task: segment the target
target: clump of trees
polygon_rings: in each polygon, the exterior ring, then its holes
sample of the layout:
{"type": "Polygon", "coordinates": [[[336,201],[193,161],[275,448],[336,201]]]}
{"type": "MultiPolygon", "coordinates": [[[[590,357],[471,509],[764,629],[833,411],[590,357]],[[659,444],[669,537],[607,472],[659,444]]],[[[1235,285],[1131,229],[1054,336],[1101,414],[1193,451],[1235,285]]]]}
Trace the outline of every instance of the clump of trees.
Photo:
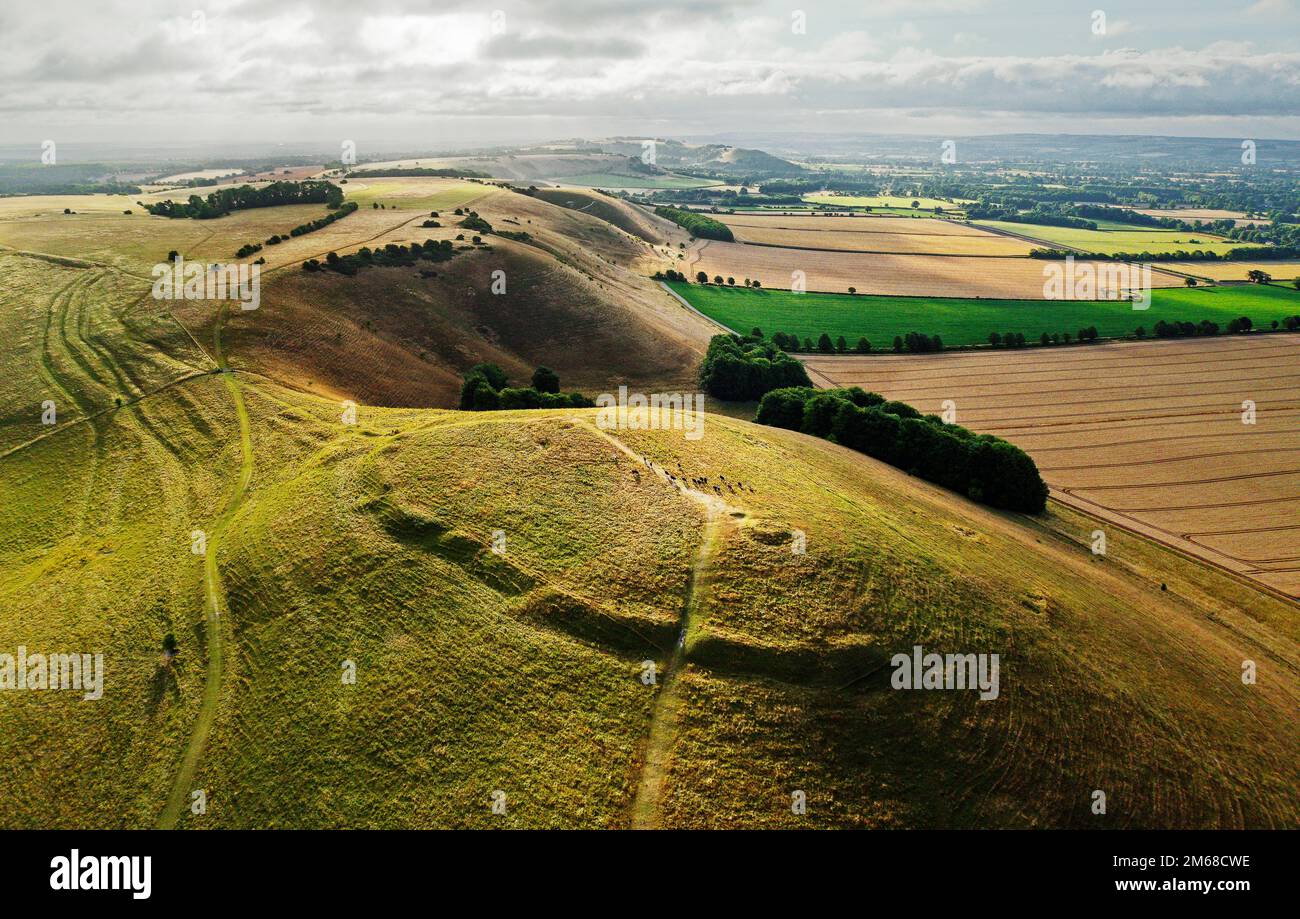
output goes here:
{"type": "Polygon", "coordinates": [[[720,240],[729,242],[734,241],[734,235],[729,227],[725,224],[699,213],[666,206],[655,207],[655,213],[681,226],[694,236],[699,238],[720,240]]]}
{"type": "Polygon", "coordinates": [[[489,223],[475,212],[470,211],[458,225],[466,229],[477,231],[483,233],[493,233],[493,228],[489,223]]]}
{"type": "Polygon", "coordinates": [[[530,388],[512,388],[505,373],[497,364],[483,363],[474,366],[464,375],[459,404],[460,410],[471,411],[556,408],[577,408],[594,407],[594,401],[579,393],[561,393],[558,374],[546,367],[539,367],[532,376],[530,388]]]}
{"type": "Polygon", "coordinates": [[[1036,514],[1045,510],[1048,489],[1031,458],[1019,448],[992,435],[978,435],[958,425],[948,424],[936,415],[924,415],[906,403],[886,401],[882,396],[857,387],[829,390],[801,386],[774,390],[762,397],[755,422],[798,431],[836,442],[993,507],[1036,514]]]}
{"type": "MultiPolygon", "coordinates": [[[[1203,320],[1199,323],[1158,320],[1153,327],[1154,335],[1161,338],[1174,338],[1200,336],[1210,336],[1219,334],[1220,328],[1218,324],[1208,320],[1203,320]]],[[[1234,333],[1249,331],[1253,326],[1252,320],[1246,316],[1229,321],[1227,332],[1234,333]]],[[[1145,329],[1139,329],[1136,334],[1140,337],[1145,337],[1145,329]]]]}
{"type": "Polygon", "coordinates": [[[700,381],[706,392],[720,399],[731,401],[755,400],[774,389],[795,386],[812,386],[803,363],[791,357],[773,341],[763,339],[761,331],[756,329],[750,336],[717,335],[712,338],[700,369],[700,381]]]}
{"type": "Polygon", "coordinates": [[[923,353],[944,351],[944,346],[941,339],[938,335],[930,336],[916,332],[910,332],[903,336],[895,336],[892,349],[896,352],[923,353]]]}
{"type": "Polygon", "coordinates": [[[150,214],[172,218],[210,219],[225,216],[233,211],[265,207],[296,204],[323,203],[331,210],[340,208],[343,203],[343,190],[327,181],[310,181],[300,182],[278,181],[259,188],[246,185],[233,188],[224,188],[210,194],[205,198],[192,194],[184,204],[169,200],[155,203],[140,203],[150,214]]]}

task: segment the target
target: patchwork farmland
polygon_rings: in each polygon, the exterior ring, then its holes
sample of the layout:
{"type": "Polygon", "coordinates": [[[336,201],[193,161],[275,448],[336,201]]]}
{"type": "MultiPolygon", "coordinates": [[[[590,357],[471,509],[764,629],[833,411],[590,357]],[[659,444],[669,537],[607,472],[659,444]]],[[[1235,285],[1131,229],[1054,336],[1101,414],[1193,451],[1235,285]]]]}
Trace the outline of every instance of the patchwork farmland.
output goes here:
{"type": "Polygon", "coordinates": [[[1120,343],[1084,348],[910,356],[820,356],[807,359],[808,367],[824,385],[859,386],[911,404],[925,412],[943,412],[945,399],[955,404],[957,424],[1003,437],[1029,452],[1058,500],[1101,520],[1156,539],[1292,598],[1300,597],[1300,343],[1300,336],[1258,335],[1245,338],[1120,343]],[[1255,420],[1243,424],[1243,403],[1254,402],[1255,420]]]}

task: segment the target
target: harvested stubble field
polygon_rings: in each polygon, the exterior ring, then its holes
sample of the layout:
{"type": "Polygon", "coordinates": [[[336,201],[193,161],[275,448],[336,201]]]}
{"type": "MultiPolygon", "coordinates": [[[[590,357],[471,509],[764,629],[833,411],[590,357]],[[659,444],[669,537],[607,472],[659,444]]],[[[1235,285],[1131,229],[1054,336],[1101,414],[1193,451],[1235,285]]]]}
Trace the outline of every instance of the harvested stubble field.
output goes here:
{"type": "Polygon", "coordinates": [[[892,195],[858,196],[839,194],[822,193],[803,195],[804,200],[813,204],[846,207],[863,207],[908,210],[923,210],[932,211],[938,208],[947,211],[960,211],[967,199],[946,200],[924,197],[916,197],[892,195]],[[918,204],[918,208],[911,208],[914,201],[918,204]]]}
{"type": "Polygon", "coordinates": [[[1027,256],[1034,246],[1028,242],[987,232],[959,223],[931,218],[885,217],[790,217],[737,214],[716,217],[731,226],[738,241],[758,245],[806,249],[877,253],[937,255],[1027,256]]]}
{"type": "Polygon", "coordinates": [[[1300,262],[1291,261],[1189,261],[1187,262],[1160,262],[1155,266],[1198,277],[1224,282],[1234,281],[1248,282],[1248,272],[1255,270],[1264,271],[1277,281],[1285,283],[1300,278],[1300,262]]]}
{"type": "MultiPolygon", "coordinates": [[[[974,257],[950,255],[907,255],[817,251],[701,240],[674,267],[692,277],[701,270],[710,275],[734,276],[739,284],[744,277],[758,280],[766,288],[790,290],[793,271],[803,271],[808,291],[843,292],[851,285],[864,294],[1036,299],[1044,295],[1044,261],[1022,258],[974,257]]],[[[1171,286],[1182,283],[1181,278],[1156,272],[1151,279],[1155,286],[1171,286]]]]}
{"type": "Polygon", "coordinates": [[[834,385],[857,385],[938,413],[945,399],[956,403],[958,424],[1004,437],[1030,452],[1057,500],[1152,537],[1294,598],[1300,596],[1300,415],[1300,336],[1274,334],[1171,342],[1117,343],[1093,347],[1023,352],[862,358],[829,356],[809,359],[810,367],[834,385]],[[1243,401],[1256,403],[1256,423],[1243,424],[1243,401]]]}
{"type": "Polygon", "coordinates": [[[1198,250],[1213,251],[1221,254],[1245,244],[1204,232],[1132,227],[1111,223],[1094,230],[1004,221],[977,221],[978,225],[1043,241],[1047,244],[1086,252],[1107,254],[1148,252],[1158,254],[1184,250],[1191,252],[1198,250]]]}

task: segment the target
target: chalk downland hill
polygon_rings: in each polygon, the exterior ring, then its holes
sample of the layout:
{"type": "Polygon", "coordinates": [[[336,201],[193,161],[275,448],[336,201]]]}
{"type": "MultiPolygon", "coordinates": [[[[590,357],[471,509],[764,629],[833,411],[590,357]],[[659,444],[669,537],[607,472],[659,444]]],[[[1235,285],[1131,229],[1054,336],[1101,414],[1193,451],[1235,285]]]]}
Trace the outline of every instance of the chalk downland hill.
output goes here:
{"type": "MultiPolygon", "coordinates": [[[[463,372],[485,359],[501,365],[514,380],[525,381],[538,364],[557,370],[567,390],[614,391],[620,382],[642,392],[691,389],[709,333],[709,324],[681,309],[646,277],[643,263],[654,256],[652,244],[594,216],[511,191],[471,184],[477,194],[468,204],[498,232],[529,235],[518,240],[462,228],[453,206],[440,206],[441,188],[467,185],[436,180],[391,179],[374,199],[400,210],[386,211],[391,228],[372,239],[365,236],[332,248],[343,256],[361,248],[451,239],[457,254],[449,261],[406,268],[368,268],[349,278],[330,271],[302,272],[299,261],[265,275],[262,310],[231,316],[225,335],[232,365],[266,373],[306,391],[373,404],[455,407],[463,372]],[[437,210],[439,228],[421,226],[437,210]]],[[[209,338],[214,312],[205,308],[188,311],[183,317],[209,338]]],[[[372,213],[365,189],[357,193],[364,212],[372,213]]],[[[644,220],[649,233],[659,222],[644,220]]]]}
{"type": "Polygon", "coordinates": [[[1148,545],[1114,538],[1109,560],[1090,555],[1085,521],[1057,515],[1040,522],[994,513],[847,450],[800,435],[710,415],[696,444],[671,431],[600,433],[594,411],[482,413],[361,408],[356,426],[341,425],[337,405],[241,376],[252,445],[252,480],[216,550],[225,613],[216,625],[204,618],[202,560],[189,555],[189,530],[209,524],[239,476],[238,428],[220,378],[207,375],[111,414],[81,437],[56,435],[0,464],[6,520],[0,646],[105,648],[110,689],[97,704],[65,694],[4,694],[4,825],[151,826],[169,792],[204,690],[214,627],[225,648],[214,715],[191,783],[210,795],[205,817],[181,811],[178,826],[1054,826],[1295,826],[1297,819],[1295,624],[1290,608],[1148,545]],[[1000,697],[981,702],[974,691],[893,691],[888,658],[917,644],[935,651],[999,653],[1000,697]],[[181,639],[180,672],[167,673],[156,652],[167,631],[181,639]],[[655,470],[728,484],[687,495],[655,470]],[[1260,683],[1241,685],[1244,658],[1259,660],[1260,683]],[[1107,792],[1107,816],[1089,813],[1093,790],[1107,792]],[[506,792],[507,814],[490,813],[490,793],[506,792]],[[807,793],[808,814],[791,813],[792,791],[807,793]],[[686,609],[690,610],[683,654],[672,654],[686,609]],[[645,660],[657,662],[658,686],[642,683],[645,660]],[[806,555],[792,552],[797,530],[806,535],[806,555]]]}
{"type": "MultiPolygon", "coordinates": [[[[417,279],[415,269],[365,269],[354,278],[270,274],[257,312],[153,301],[136,262],[76,261],[75,238],[47,232],[61,259],[4,250],[9,307],[0,318],[7,414],[0,420],[0,651],[104,653],[105,694],[93,703],[72,692],[0,692],[0,826],[129,827],[933,827],[1300,826],[1296,608],[1144,541],[1111,532],[1107,557],[1090,554],[1092,522],[1056,508],[1040,519],[997,513],[826,441],[710,414],[696,442],[676,430],[599,430],[596,410],[466,413],[397,404],[435,405],[436,386],[408,396],[377,349],[408,350],[386,318],[417,279]],[[892,690],[890,658],[920,643],[928,652],[1000,654],[1000,696],[985,702],[973,691],[892,690]],[[329,285],[374,284],[374,300],[353,300],[355,346],[320,358],[349,303],[329,285]],[[374,393],[345,424],[340,396],[374,393]],[[303,345],[267,342],[293,325],[302,322],[303,345]],[[43,399],[58,402],[58,425],[39,425],[43,399]],[[207,813],[190,813],[191,790],[206,790],[207,813]],[[1257,662],[1258,683],[1242,684],[1242,661],[1257,662]],[[160,653],[169,632],[180,646],[174,662],[160,653]],[[807,814],[792,813],[793,792],[806,794],[807,814]],[[1106,815],[1090,810],[1097,790],[1106,793],[1106,815]]],[[[508,272],[558,272],[612,311],[615,291],[646,291],[613,256],[627,238],[586,216],[502,190],[475,208],[496,227],[513,214],[539,244],[500,242],[436,266],[464,289],[504,258],[508,272]],[[556,238],[571,231],[589,244],[566,249],[556,238]]],[[[539,355],[505,333],[514,321],[569,315],[536,299],[483,307],[484,321],[523,368],[539,355]]],[[[602,339],[597,323],[568,324],[554,340],[575,355],[566,389],[602,339]]],[[[128,235],[137,261],[165,242],[150,226],[128,235]]],[[[647,359],[644,380],[674,378],[647,359]]],[[[458,288],[426,300],[433,316],[458,288]]],[[[464,359],[487,357],[466,337],[464,359]]]]}

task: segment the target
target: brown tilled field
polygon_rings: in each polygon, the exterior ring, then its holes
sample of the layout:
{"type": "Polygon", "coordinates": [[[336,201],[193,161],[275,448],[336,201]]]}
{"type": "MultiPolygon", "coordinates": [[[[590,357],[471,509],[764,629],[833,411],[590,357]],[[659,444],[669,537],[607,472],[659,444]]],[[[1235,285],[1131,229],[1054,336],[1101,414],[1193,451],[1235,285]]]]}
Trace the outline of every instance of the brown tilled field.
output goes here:
{"type": "Polygon", "coordinates": [[[728,224],[739,242],[771,246],[873,253],[974,255],[991,256],[1026,256],[1033,247],[1028,242],[945,220],[922,218],[860,217],[796,217],[738,214],[720,215],[716,218],[728,224]]]}
{"type": "MultiPolygon", "coordinates": [[[[804,271],[808,291],[843,292],[851,285],[864,294],[1034,299],[1043,298],[1044,262],[1027,258],[944,255],[911,255],[816,251],[704,240],[696,243],[684,260],[666,264],[692,276],[700,270],[708,274],[760,280],[764,287],[789,290],[793,270],[804,271]]],[[[1154,286],[1175,286],[1183,283],[1180,277],[1154,272],[1151,279],[1154,286]]],[[[948,237],[959,242],[963,237],[948,237]]]]}
{"type": "Polygon", "coordinates": [[[1295,599],[1300,596],[1300,336],[1274,334],[1245,338],[1123,343],[1014,353],[974,352],[918,356],[822,356],[807,361],[817,382],[834,385],[858,385],[938,414],[945,399],[954,401],[959,425],[1004,437],[1030,452],[1058,500],[1108,521],[1159,540],[1295,599]],[[1255,402],[1256,423],[1243,424],[1243,402],[1255,402]]]}

